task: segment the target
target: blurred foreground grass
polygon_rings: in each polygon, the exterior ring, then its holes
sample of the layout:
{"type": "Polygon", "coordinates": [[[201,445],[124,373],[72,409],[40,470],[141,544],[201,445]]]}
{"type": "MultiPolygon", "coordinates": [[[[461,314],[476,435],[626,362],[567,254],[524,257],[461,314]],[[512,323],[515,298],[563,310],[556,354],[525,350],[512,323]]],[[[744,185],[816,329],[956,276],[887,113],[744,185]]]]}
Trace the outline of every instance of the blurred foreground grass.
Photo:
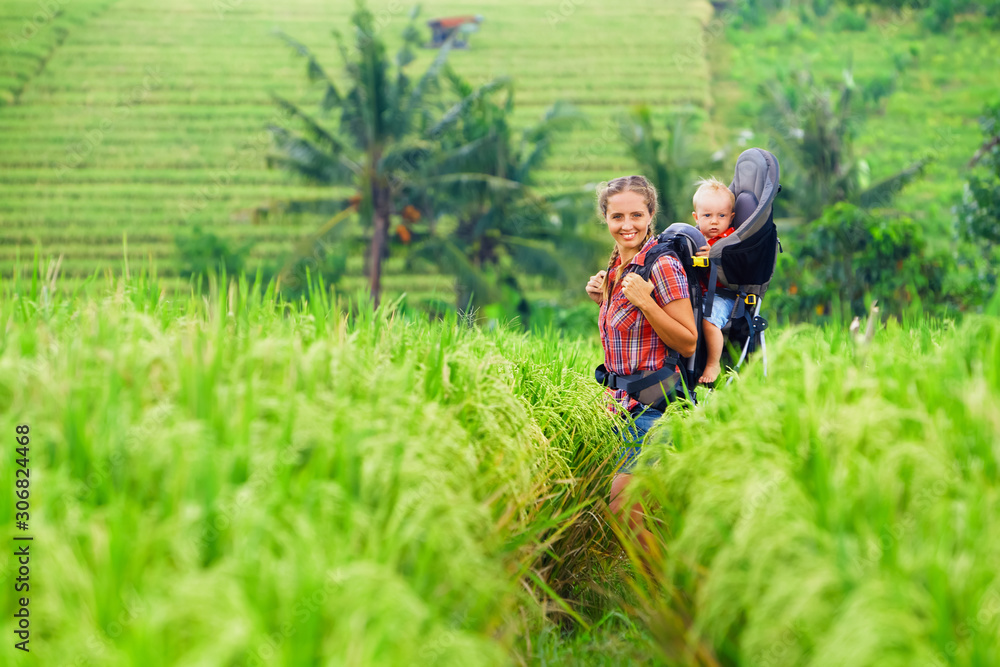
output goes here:
{"type": "MultiPolygon", "coordinates": [[[[3,485],[13,488],[14,425],[31,427],[32,651],[40,664],[80,665],[659,664],[777,665],[998,664],[1000,611],[997,460],[1000,441],[1000,320],[972,317],[962,323],[892,322],[865,345],[839,329],[791,328],[772,338],[769,378],[752,362],[737,382],[664,421],[652,434],[659,464],[639,472],[667,557],[652,576],[635,578],[605,520],[615,441],[590,372],[600,355],[596,340],[473,328],[453,319],[428,323],[396,303],[374,311],[314,289],[309,299],[288,304],[245,280],[168,301],[154,279],[142,273],[69,294],[34,276],[0,283],[0,420],[10,439],[3,485]]],[[[13,548],[0,557],[0,585],[12,587],[13,548]]],[[[0,516],[13,518],[15,496],[1,493],[0,516]]],[[[3,612],[12,619],[14,596],[6,596],[3,612]]]]}
{"type": "Polygon", "coordinates": [[[781,332],[770,360],[771,374],[765,379],[755,366],[735,384],[659,430],[661,464],[643,474],[668,555],[657,596],[682,603],[666,609],[649,600],[645,606],[655,625],[683,616],[698,639],[713,648],[722,665],[1000,665],[1000,481],[1000,320],[995,317],[968,317],[963,323],[889,322],[869,344],[859,343],[844,329],[795,328],[781,332]],[[664,452],[662,443],[669,433],[674,445],[664,452]]]}

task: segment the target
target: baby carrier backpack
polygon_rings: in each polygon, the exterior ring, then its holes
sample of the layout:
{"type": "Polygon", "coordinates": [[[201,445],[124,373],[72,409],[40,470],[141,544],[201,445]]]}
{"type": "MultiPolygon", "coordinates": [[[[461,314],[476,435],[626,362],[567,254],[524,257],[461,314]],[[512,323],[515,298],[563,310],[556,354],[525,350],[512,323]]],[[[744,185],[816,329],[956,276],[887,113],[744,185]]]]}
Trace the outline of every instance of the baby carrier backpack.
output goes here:
{"type": "Polygon", "coordinates": [[[737,362],[728,364],[737,370],[748,354],[761,347],[765,377],[767,372],[765,332],[768,323],[760,314],[761,303],[774,271],[780,246],[773,218],[773,200],[780,190],[778,161],[770,152],[752,147],[739,155],[731,188],[735,198],[734,232],[711,246],[708,258],[694,257],[699,249],[708,243],[697,227],[684,223],[674,223],[657,236],[655,245],[648,250],[643,266],[631,265],[624,272],[634,272],[649,281],[652,267],[661,255],[669,253],[679,260],[686,274],[690,300],[699,334],[695,353],[690,357],[682,357],[672,349],[661,368],[628,375],[610,373],[602,363],[595,371],[596,382],[614,389],[622,389],[641,403],[661,410],[677,396],[686,396],[695,403],[694,388],[706,365],[707,352],[702,332],[703,318],[711,313],[716,293],[725,293],[737,300],[732,314],[722,330],[733,347],[742,348],[737,362]],[[726,287],[716,288],[719,281],[726,287]],[[708,286],[703,294],[702,284],[708,286]]]}
{"type": "MultiPolygon", "coordinates": [[[[662,367],[657,370],[646,370],[630,375],[620,375],[607,370],[603,363],[596,368],[595,377],[598,383],[616,389],[624,389],[633,398],[646,405],[663,410],[668,402],[679,396],[687,396],[691,401],[695,401],[694,387],[704,368],[706,360],[703,337],[699,334],[696,352],[690,357],[683,357],[668,348],[669,353],[662,367]]],[[[709,270],[709,260],[695,256],[699,249],[708,242],[698,228],[685,223],[674,223],[656,237],[656,243],[647,251],[643,265],[632,264],[627,267],[622,275],[633,272],[648,281],[656,260],[666,253],[678,259],[685,272],[688,285],[688,294],[700,332],[703,298],[702,282],[707,278],[709,270]]]]}
{"type": "MultiPolygon", "coordinates": [[[[729,320],[722,330],[733,347],[742,349],[734,365],[730,355],[728,364],[737,370],[747,355],[760,347],[763,358],[763,369],[766,377],[767,369],[765,331],[768,323],[760,314],[761,304],[776,266],[777,254],[781,248],[773,218],[773,200],[780,190],[778,161],[772,153],[759,148],[750,148],[739,155],[730,189],[735,197],[734,232],[711,246],[709,274],[703,308],[705,315],[710,315],[716,292],[723,292],[737,300],[729,320]],[[726,286],[717,289],[717,281],[726,286]]],[[[728,347],[723,354],[729,355],[728,347]]]]}

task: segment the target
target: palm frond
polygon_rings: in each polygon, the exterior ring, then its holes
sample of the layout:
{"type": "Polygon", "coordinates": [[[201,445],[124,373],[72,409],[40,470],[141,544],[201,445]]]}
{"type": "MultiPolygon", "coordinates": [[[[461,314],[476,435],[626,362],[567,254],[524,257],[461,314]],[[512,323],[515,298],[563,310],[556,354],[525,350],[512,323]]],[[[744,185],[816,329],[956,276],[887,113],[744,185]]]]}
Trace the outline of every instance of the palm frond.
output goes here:
{"type": "Polygon", "coordinates": [[[475,266],[469,259],[466,253],[451,241],[440,237],[430,237],[412,250],[414,255],[437,263],[438,267],[444,272],[452,274],[476,296],[477,301],[484,302],[491,302],[499,299],[499,293],[495,285],[488,278],[483,270],[475,266]]]}
{"type": "Polygon", "coordinates": [[[883,180],[867,189],[858,196],[858,204],[864,208],[869,208],[886,205],[894,195],[920,174],[929,162],[929,158],[923,158],[901,171],[883,180]]]}
{"type": "Polygon", "coordinates": [[[515,236],[504,236],[500,239],[506,247],[512,259],[526,272],[556,278],[564,278],[568,273],[567,268],[564,264],[564,253],[558,252],[552,242],[515,236]]]}
{"type": "Polygon", "coordinates": [[[401,182],[408,181],[414,176],[423,172],[429,157],[434,154],[436,147],[432,143],[417,139],[407,139],[388,146],[376,166],[377,171],[386,175],[391,179],[401,182]]]}
{"type": "Polygon", "coordinates": [[[471,173],[482,171],[484,167],[484,157],[496,155],[496,136],[487,135],[447,151],[439,152],[432,161],[425,165],[429,174],[445,174],[466,172],[471,173]]]}
{"type": "Polygon", "coordinates": [[[473,106],[477,102],[487,95],[511,85],[510,77],[500,77],[480,86],[453,106],[427,133],[432,138],[438,136],[466,115],[473,106]]]}
{"type": "Polygon", "coordinates": [[[437,56],[411,91],[408,102],[405,108],[404,114],[407,118],[411,118],[423,104],[425,95],[429,89],[432,81],[436,79],[446,62],[454,40],[454,34],[441,46],[437,56]]]}
{"type": "Polygon", "coordinates": [[[323,101],[323,108],[327,110],[342,103],[342,99],[335,85],[320,64],[314,55],[308,48],[279,29],[276,28],[271,32],[284,41],[299,55],[307,59],[307,77],[310,82],[322,81],[325,85],[325,91],[323,101]]]}
{"type": "Polygon", "coordinates": [[[308,140],[280,127],[269,124],[268,128],[271,132],[277,148],[283,155],[269,155],[266,160],[269,168],[279,166],[299,174],[316,183],[329,185],[349,183],[360,171],[359,166],[342,155],[331,155],[318,148],[308,140]]]}
{"type": "Polygon", "coordinates": [[[554,133],[570,130],[579,124],[587,124],[587,116],[571,104],[562,101],[558,101],[547,109],[541,121],[524,132],[524,137],[527,141],[534,142],[550,137],[554,133]]]}
{"type": "Polygon", "coordinates": [[[328,149],[335,154],[340,154],[348,150],[348,146],[340,139],[333,135],[293,103],[272,92],[271,97],[287,114],[298,119],[306,129],[306,135],[314,142],[328,149]]]}
{"type": "Polygon", "coordinates": [[[485,184],[491,192],[519,192],[525,189],[524,184],[508,179],[480,173],[450,173],[425,177],[415,182],[416,185],[429,185],[456,184],[460,185],[471,184],[485,184]]]}

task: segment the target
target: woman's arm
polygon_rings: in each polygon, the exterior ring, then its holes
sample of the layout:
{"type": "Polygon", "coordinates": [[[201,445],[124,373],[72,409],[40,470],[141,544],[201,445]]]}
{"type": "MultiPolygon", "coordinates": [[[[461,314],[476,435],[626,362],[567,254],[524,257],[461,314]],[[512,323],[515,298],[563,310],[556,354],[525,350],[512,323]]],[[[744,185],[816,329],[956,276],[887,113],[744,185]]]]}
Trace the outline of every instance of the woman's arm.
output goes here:
{"type": "Polygon", "coordinates": [[[675,299],[660,307],[652,296],[653,286],[652,282],[644,280],[632,272],[623,279],[623,293],[630,302],[637,306],[650,323],[659,338],[669,347],[683,356],[691,356],[696,350],[698,333],[689,298],[675,299]]]}
{"type": "Polygon", "coordinates": [[[674,299],[661,308],[654,300],[650,298],[651,305],[648,309],[640,308],[658,336],[666,345],[683,356],[688,357],[694,354],[696,350],[698,334],[692,308],[689,299],[674,299]]]}

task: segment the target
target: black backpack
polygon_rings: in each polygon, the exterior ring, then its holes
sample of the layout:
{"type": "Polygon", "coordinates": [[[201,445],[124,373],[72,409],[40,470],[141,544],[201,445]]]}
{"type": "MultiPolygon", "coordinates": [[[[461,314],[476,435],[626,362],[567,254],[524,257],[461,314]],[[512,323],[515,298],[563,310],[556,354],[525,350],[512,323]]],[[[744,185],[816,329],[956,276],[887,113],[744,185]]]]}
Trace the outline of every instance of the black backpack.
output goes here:
{"type": "Polygon", "coordinates": [[[596,368],[595,377],[598,383],[616,389],[623,389],[633,398],[645,405],[664,411],[667,403],[679,397],[686,397],[693,403],[695,399],[694,388],[705,367],[707,355],[701,330],[703,313],[703,283],[709,278],[709,259],[694,257],[699,248],[708,243],[697,227],[684,223],[674,223],[656,237],[656,242],[647,252],[643,265],[629,264],[622,276],[634,272],[648,282],[654,264],[663,254],[669,254],[678,259],[686,274],[689,296],[699,334],[695,353],[690,357],[683,357],[675,351],[668,348],[669,353],[662,368],[655,370],[646,370],[630,375],[620,375],[607,370],[603,363],[596,368]]]}

